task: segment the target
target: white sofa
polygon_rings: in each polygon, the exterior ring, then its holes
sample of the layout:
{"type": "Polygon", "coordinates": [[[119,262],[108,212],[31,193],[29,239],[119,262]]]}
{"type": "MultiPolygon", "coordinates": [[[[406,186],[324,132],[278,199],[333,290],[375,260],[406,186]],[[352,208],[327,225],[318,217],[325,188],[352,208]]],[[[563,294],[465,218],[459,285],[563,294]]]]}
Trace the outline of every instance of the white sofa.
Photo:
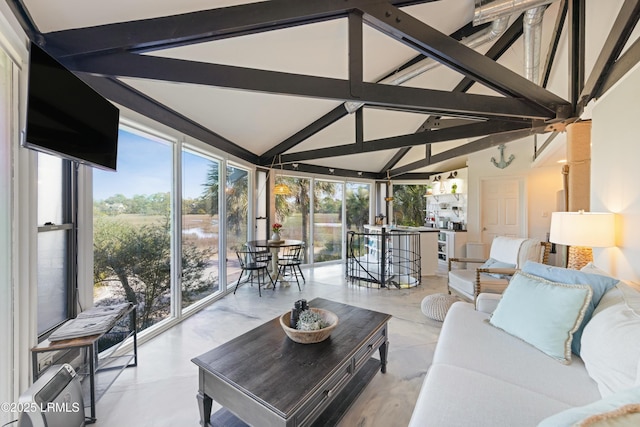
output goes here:
{"type": "MultiPolygon", "coordinates": [[[[640,291],[625,283],[616,281],[616,285],[597,297],[598,303],[582,333],[580,354],[582,358],[572,354],[570,364],[561,363],[527,342],[500,329],[490,323],[491,313],[495,307],[507,300],[507,290],[501,302],[498,294],[481,294],[475,305],[465,302],[454,303],[444,321],[432,364],[420,391],[410,423],[410,427],[450,427],[457,426],[492,427],[549,426],[574,425],[573,421],[620,406],[624,403],[640,403],[640,323],[640,291]]],[[[625,412],[625,416],[640,418],[640,404],[636,411],[625,412]]],[[[640,425],[640,421],[636,418],[630,425],[640,425]]]]}

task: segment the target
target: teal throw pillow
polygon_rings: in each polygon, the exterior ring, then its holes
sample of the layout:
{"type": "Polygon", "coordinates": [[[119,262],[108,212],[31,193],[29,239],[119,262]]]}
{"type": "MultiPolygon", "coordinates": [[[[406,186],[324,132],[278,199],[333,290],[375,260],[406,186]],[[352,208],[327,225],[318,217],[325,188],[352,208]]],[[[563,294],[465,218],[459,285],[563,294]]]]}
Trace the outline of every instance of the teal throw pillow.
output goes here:
{"type": "MultiPolygon", "coordinates": [[[[577,425],[586,419],[590,417],[618,410],[627,405],[640,404],[640,387],[635,387],[617,393],[592,403],[584,406],[571,408],[551,416],[539,423],[537,427],[568,427],[577,425]]],[[[629,415],[627,411],[622,410],[619,415],[621,418],[629,415]]],[[[638,425],[636,424],[627,424],[630,425],[638,425]]]]}
{"type": "Polygon", "coordinates": [[[532,345],[544,353],[566,364],[571,362],[571,343],[573,334],[580,325],[592,296],[592,289],[586,285],[572,285],[552,282],[526,273],[518,272],[513,276],[489,322],[508,333],[519,338],[532,345]]]}
{"type": "Polygon", "coordinates": [[[585,326],[592,317],[593,312],[603,296],[606,292],[617,284],[619,280],[610,277],[586,273],[578,270],[566,269],[528,261],[521,271],[533,275],[555,282],[569,284],[577,284],[588,285],[592,288],[593,296],[583,320],[578,330],[575,332],[572,344],[572,350],[574,354],[580,355],[580,345],[582,333],[585,326]]]}

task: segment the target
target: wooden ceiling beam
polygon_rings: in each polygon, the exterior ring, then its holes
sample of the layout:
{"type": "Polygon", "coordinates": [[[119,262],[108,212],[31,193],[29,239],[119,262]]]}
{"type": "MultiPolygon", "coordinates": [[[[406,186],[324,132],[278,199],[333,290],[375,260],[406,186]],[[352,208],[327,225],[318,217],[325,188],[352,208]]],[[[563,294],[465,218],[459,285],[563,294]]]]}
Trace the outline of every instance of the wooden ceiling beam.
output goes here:
{"type": "Polygon", "coordinates": [[[96,57],[84,57],[65,63],[71,70],[113,77],[130,77],[231,88],[268,93],[284,94],[324,99],[332,99],[344,101],[364,102],[369,105],[406,111],[432,113],[450,116],[485,119],[489,118],[538,119],[551,119],[555,117],[549,111],[520,99],[461,93],[362,82],[361,87],[361,98],[355,98],[351,93],[351,86],[348,80],[263,70],[241,67],[127,53],[118,53],[96,57]]]}
{"type": "MultiPolygon", "coordinates": [[[[146,52],[262,32],[346,17],[354,9],[376,3],[381,0],[328,0],[316,1],[280,0],[274,1],[251,3],[168,16],[45,33],[44,37],[46,50],[57,57],[109,53],[119,51],[146,52]]],[[[400,7],[431,2],[437,0],[388,0],[390,4],[400,7]]]]}
{"type": "Polygon", "coordinates": [[[506,96],[523,99],[546,109],[551,112],[555,119],[559,120],[569,117],[572,111],[571,105],[565,100],[468,47],[459,43],[392,5],[376,4],[367,6],[362,9],[364,13],[363,18],[365,22],[389,36],[405,44],[474,80],[506,96]]]}
{"type": "Polygon", "coordinates": [[[492,133],[500,133],[527,128],[537,127],[541,125],[526,121],[514,122],[494,120],[489,121],[479,122],[433,131],[428,131],[370,141],[359,144],[350,144],[323,148],[282,155],[281,160],[288,163],[344,155],[350,155],[427,144],[465,138],[475,137],[492,133]]]}

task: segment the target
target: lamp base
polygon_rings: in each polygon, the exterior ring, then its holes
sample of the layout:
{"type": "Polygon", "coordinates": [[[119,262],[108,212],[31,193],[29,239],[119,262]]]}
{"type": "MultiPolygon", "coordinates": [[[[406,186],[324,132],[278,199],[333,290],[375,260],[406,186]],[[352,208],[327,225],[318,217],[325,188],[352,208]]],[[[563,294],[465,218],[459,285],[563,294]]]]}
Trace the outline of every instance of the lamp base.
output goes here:
{"type": "Polygon", "coordinates": [[[593,260],[592,247],[576,246],[570,246],[568,250],[568,261],[567,268],[579,270],[587,264],[593,260]]]}

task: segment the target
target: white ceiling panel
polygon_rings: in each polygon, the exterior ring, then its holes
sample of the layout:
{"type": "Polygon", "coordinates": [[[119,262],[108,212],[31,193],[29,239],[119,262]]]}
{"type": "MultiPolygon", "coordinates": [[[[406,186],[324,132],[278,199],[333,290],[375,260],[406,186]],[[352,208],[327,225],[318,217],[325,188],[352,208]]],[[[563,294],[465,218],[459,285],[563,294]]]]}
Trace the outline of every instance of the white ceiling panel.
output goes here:
{"type": "Polygon", "coordinates": [[[297,131],[301,123],[311,122],[337,105],[335,101],[249,92],[187,84],[183,84],[136,79],[121,79],[127,84],[147,94],[157,101],[171,105],[174,109],[240,146],[256,154],[261,154],[297,131]]]}

